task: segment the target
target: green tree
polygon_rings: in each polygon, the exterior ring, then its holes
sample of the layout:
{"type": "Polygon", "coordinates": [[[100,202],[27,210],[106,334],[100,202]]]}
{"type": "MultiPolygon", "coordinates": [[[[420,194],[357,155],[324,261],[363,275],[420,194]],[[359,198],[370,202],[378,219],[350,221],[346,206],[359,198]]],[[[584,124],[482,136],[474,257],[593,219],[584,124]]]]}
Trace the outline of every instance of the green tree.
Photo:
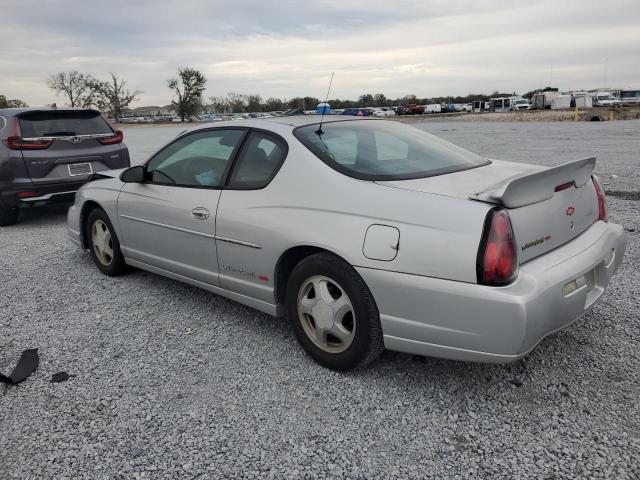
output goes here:
{"type": "Polygon", "coordinates": [[[193,68],[188,67],[186,68],[178,69],[178,77],[170,79],[167,82],[169,89],[173,90],[176,98],[172,100],[172,105],[184,123],[185,118],[197,114],[202,108],[202,96],[205,90],[207,80],[203,73],[193,68]]]}
{"type": "Polygon", "coordinates": [[[48,87],[54,91],[58,95],[63,94],[67,99],[71,107],[87,108],[96,102],[98,94],[98,87],[100,82],[91,75],[86,73],[82,73],[74,70],[75,71],[62,72],[49,76],[46,82],[48,87]]]}
{"type": "Polygon", "coordinates": [[[0,95],[0,109],[3,108],[17,108],[28,107],[27,103],[21,100],[17,99],[9,99],[8,101],[4,95],[0,95]]]}
{"type": "Polygon", "coordinates": [[[381,93],[378,93],[373,96],[373,101],[372,99],[373,106],[381,107],[386,106],[387,103],[387,99],[385,95],[381,93]]]}
{"type": "Polygon", "coordinates": [[[286,107],[285,102],[281,99],[273,97],[271,97],[266,100],[264,104],[264,110],[267,111],[280,111],[285,109],[286,107]]]}
{"type": "Polygon", "coordinates": [[[131,102],[137,99],[142,92],[139,90],[129,91],[126,87],[127,82],[119,77],[114,73],[110,73],[111,79],[103,82],[98,82],[97,87],[96,105],[103,111],[114,117],[118,122],[122,114],[124,109],[128,108],[131,102]]]}
{"type": "Polygon", "coordinates": [[[370,94],[364,94],[359,97],[358,101],[360,105],[361,106],[365,107],[372,106],[373,102],[373,96],[370,94]]]}

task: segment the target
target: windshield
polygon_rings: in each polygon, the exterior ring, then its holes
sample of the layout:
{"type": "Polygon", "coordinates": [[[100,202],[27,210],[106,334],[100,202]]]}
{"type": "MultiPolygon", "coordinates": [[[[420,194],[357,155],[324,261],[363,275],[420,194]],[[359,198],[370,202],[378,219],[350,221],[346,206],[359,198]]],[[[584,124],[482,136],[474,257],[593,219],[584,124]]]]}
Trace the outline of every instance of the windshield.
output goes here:
{"type": "Polygon", "coordinates": [[[318,124],[296,128],[293,133],[301,142],[322,160],[333,168],[349,176],[366,180],[398,180],[429,177],[477,167],[488,164],[487,160],[416,128],[396,122],[372,120],[342,121],[322,124],[322,133],[318,134],[318,124]]]}

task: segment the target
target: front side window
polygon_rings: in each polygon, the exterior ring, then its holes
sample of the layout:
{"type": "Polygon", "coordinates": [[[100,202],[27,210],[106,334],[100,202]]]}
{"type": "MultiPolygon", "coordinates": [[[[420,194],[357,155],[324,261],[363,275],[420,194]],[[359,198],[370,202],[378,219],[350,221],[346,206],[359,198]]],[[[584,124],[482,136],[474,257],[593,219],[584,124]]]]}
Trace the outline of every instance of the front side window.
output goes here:
{"type": "Polygon", "coordinates": [[[229,186],[233,188],[253,189],[262,188],[267,185],[277,172],[283,162],[286,155],[287,148],[285,143],[274,136],[264,133],[255,131],[251,133],[240,153],[229,182],[229,186]]]}
{"type": "Polygon", "coordinates": [[[244,134],[244,130],[238,129],[223,129],[219,130],[199,132],[188,135],[174,142],[158,153],[147,165],[147,173],[152,183],[193,187],[205,187],[212,188],[221,187],[224,181],[224,174],[230,161],[244,134]]]}
{"type": "Polygon", "coordinates": [[[301,142],[329,166],[349,176],[365,180],[397,180],[427,177],[469,169],[488,164],[487,160],[419,129],[401,123],[376,120],[326,122],[322,127],[322,132],[318,134],[318,124],[296,128],[294,134],[301,142]]]}

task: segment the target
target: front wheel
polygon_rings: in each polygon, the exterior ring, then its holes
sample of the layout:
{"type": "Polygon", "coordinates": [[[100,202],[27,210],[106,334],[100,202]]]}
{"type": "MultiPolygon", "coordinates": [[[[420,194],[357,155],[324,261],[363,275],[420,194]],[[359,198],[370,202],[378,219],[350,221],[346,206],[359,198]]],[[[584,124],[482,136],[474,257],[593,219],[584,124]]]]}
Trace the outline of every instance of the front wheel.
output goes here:
{"type": "Polygon", "coordinates": [[[287,315],[298,341],[307,353],[322,366],[335,370],[344,371],[365,365],[379,356],[384,347],[379,315],[373,296],[360,276],[353,267],[334,255],[327,253],[318,253],[303,259],[293,270],[287,284],[286,301],[287,315]]]}
{"type": "Polygon", "coordinates": [[[102,209],[96,208],[89,213],[86,224],[86,236],[93,261],[101,272],[110,276],[116,276],[122,274],[126,269],[126,264],[123,256],[120,250],[120,244],[108,216],[102,209]]]}

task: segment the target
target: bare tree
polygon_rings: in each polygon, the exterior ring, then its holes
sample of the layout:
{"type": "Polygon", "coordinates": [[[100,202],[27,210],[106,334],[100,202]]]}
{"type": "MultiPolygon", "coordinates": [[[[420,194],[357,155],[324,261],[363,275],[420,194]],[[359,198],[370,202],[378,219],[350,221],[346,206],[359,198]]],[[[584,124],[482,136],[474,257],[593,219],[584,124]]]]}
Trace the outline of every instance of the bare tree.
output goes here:
{"type": "Polygon", "coordinates": [[[168,87],[174,91],[177,98],[171,102],[183,123],[186,117],[197,114],[202,108],[202,96],[206,87],[206,76],[195,68],[188,68],[178,69],[178,78],[172,78],[167,81],[168,87]]]}
{"type": "Polygon", "coordinates": [[[227,113],[229,106],[228,100],[224,97],[218,96],[210,96],[209,99],[209,103],[208,107],[212,113],[227,113]]]}
{"type": "Polygon", "coordinates": [[[75,71],[68,72],[60,72],[49,77],[46,81],[47,85],[58,95],[62,93],[68,100],[71,107],[87,108],[96,102],[97,90],[99,83],[92,75],[75,71]]]}
{"type": "Polygon", "coordinates": [[[248,103],[248,96],[244,94],[240,94],[235,92],[228,92],[226,97],[231,111],[235,113],[243,112],[246,110],[248,103]]]}
{"type": "Polygon", "coordinates": [[[123,110],[129,106],[131,102],[135,101],[142,92],[139,90],[130,91],[126,88],[127,82],[123,79],[119,78],[117,74],[110,72],[111,79],[103,82],[99,81],[97,85],[97,93],[96,104],[102,111],[106,111],[118,121],[122,114],[123,110]]]}

